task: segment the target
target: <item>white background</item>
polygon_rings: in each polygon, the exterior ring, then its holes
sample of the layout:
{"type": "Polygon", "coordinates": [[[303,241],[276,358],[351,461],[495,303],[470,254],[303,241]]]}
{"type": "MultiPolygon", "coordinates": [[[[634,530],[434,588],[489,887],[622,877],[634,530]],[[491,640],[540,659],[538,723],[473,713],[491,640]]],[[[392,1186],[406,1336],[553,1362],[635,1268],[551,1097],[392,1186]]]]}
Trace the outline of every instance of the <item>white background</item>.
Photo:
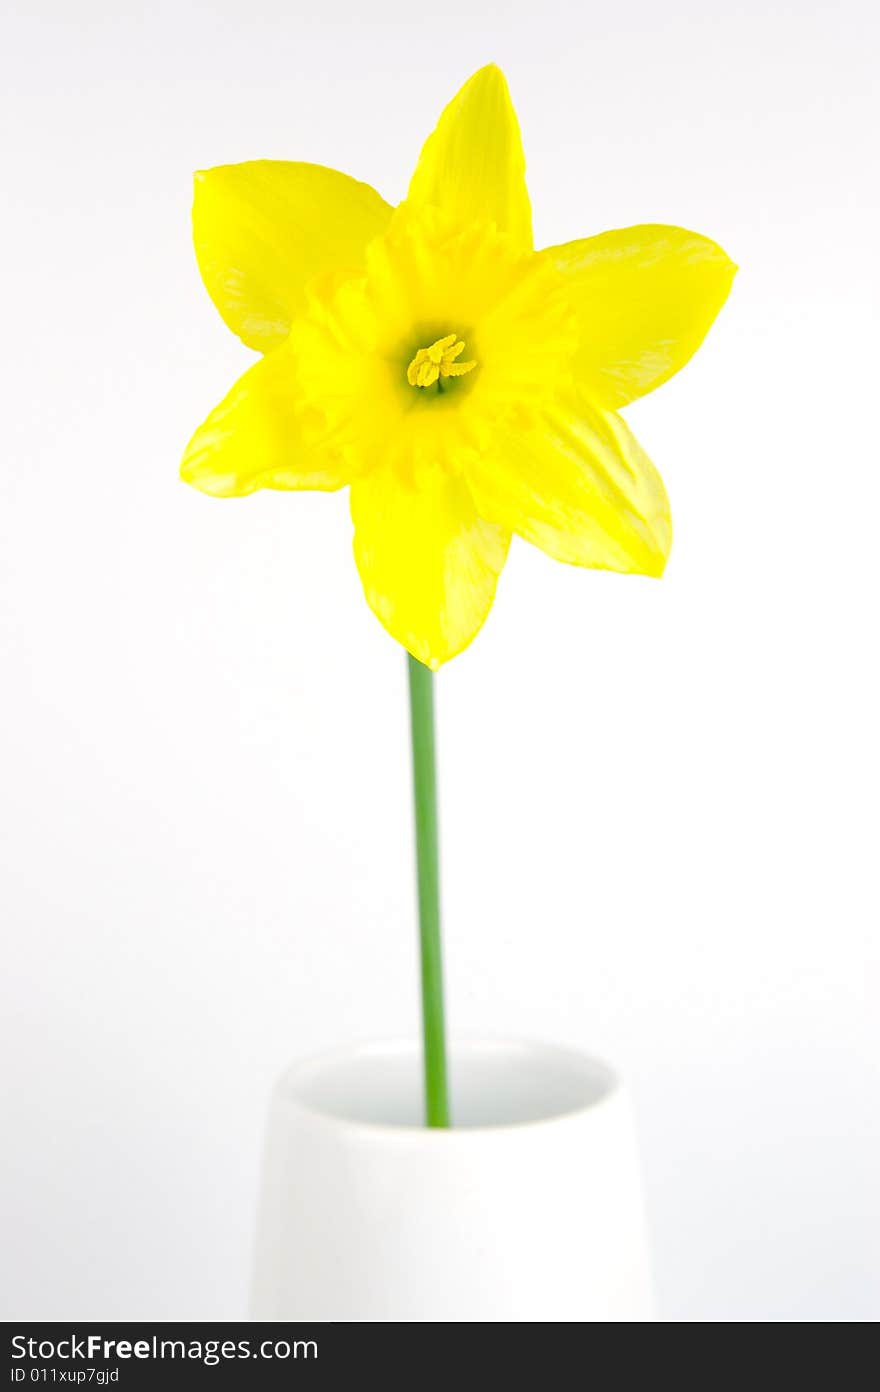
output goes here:
{"type": "Polygon", "coordinates": [[[577,571],[516,545],[484,634],[439,677],[448,992],[454,1032],[528,1035],[585,1047],[617,1062],[635,1086],[659,1292],[666,1318],[678,1321],[870,1320],[880,1311],[877,947],[877,375],[876,8],[866,3],[579,3],[400,2],[33,3],[3,21],[2,410],[2,1099],[3,1317],[233,1319],[243,1314],[262,1124],[270,1082],[290,1057],[342,1041],[417,1029],[404,660],[364,605],[353,566],[346,496],[263,494],[238,503],[209,500],[176,481],[183,443],[251,358],[221,323],[200,284],[188,239],[191,170],[259,156],[313,159],[355,173],[396,202],[438,110],[473,69],[492,59],[505,67],[523,126],[538,245],[642,221],[674,221],[717,238],[742,267],[731,301],[695,363],[628,415],[670,486],[678,539],[663,583],[577,571]]]}

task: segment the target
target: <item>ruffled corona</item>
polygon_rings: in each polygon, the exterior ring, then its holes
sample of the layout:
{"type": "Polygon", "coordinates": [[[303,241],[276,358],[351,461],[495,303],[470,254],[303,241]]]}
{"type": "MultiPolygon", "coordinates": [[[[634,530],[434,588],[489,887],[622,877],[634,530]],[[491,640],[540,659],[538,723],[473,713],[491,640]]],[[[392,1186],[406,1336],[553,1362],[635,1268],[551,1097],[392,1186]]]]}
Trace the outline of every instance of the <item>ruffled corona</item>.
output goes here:
{"type": "Polygon", "coordinates": [[[462,231],[436,209],[414,210],[403,205],[384,234],[365,250],[365,274],[311,284],[307,313],[292,328],[289,342],[310,445],[336,458],[338,468],[353,480],[366,475],[379,457],[389,462],[404,484],[412,484],[439,467],[451,474],[466,473],[469,457],[490,448],[493,422],[515,414],[521,429],[529,414],[571,381],[571,360],[578,343],[574,318],[564,296],[564,280],[555,268],[531,254],[523,255],[492,224],[476,224],[462,231]],[[436,328],[451,321],[463,326],[459,333],[436,336],[436,328]],[[473,359],[455,371],[466,341],[473,359]]]}

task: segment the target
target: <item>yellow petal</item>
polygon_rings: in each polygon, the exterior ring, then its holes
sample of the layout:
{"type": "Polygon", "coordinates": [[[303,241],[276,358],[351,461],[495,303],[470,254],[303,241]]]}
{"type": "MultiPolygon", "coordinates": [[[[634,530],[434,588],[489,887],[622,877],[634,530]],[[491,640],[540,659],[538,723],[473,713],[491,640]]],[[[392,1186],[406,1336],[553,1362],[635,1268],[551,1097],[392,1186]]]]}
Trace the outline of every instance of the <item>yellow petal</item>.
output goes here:
{"type": "Polygon", "coordinates": [[[550,259],[568,277],[571,303],[577,315],[581,341],[575,371],[592,396],[607,407],[618,408],[660,385],[686,364],[703,340],[728,295],[737,268],[718,245],[703,236],[674,226],[646,225],[624,229],[546,249],[541,255],[550,259]]]}
{"type": "Polygon", "coordinates": [[[366,243],[383,230],[393,210],[371,187],[337,171],[308,163],[262,160],[213,168],[196,174],[193,213],[193,233],[198,264],[208,292],[228,326],[250,347],[265,352],[285,339],[293,317],[304,307],[304,284],[318,272],[360,268],[366,243]]]}
{"type": "Polygon", "coordinates": [[[473,75],[444,110],[436,128],[425,144],[408,190],[409,202],[433,205],[449,212],[461,224],[486,221],[493,222],[522,249],[532,249],[531,209],[525,182],[525,165],[519,128],[505,78],[498,67],[490,64],[473,75]]]}
{"type": "Polygon", "coordinates": [[[671,544],[671,520],[667,495],[658,473],[620,417],[594,407],[575,395],[554,404],[525,431],[508,425],[497,434],[494,454],[474,459],[468,466],[468,478],[479,512],[538,546],[555,559],[587,567],[657,576],[662,574],[671,544]]]}
{"type": "Polygon", "coordinates": [[[180,471],[182,479],[205,493],[224,497],[243,496],[262,488],[336,490],[349,481],[340,463],[303,439],[303,420],[295,384],[293,353],[284,345],[257,362],[246,372],[195,433],[186,448],[180,471]]]}
{"type": "Polygon", "coordinates": [[[397,470],[385,465],[351,485],[351,510],[355,526],[354,553],[367,601],[388,632],[414,656],[434,670],[464,649],[474,638],[488,615],[509,545],[509,533],[478,516],[464,480],[437,469],[419,480],[418,488],[401,480],[397,470]]]}

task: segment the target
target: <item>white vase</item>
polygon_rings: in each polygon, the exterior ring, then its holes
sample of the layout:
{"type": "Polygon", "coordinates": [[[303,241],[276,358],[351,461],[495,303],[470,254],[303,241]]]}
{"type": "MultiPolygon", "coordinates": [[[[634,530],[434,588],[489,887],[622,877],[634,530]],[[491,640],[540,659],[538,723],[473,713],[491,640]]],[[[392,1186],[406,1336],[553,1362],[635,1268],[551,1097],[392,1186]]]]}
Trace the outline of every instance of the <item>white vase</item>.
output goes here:
{"type": "Polygon", "coordinates": [[[636,1152],[628,1097],[617,1076],[604,1064],[566,1049],[521,1042],[474,1042],[452,1046],[450,1062],[453,1130],[428,1130],[421,1125],[421,1054],[413,1043],[383,1043],[355,1046],[297,1064],[282,1077],[272,1098],[258,1226],[252,1302],[253,1319],[307,1321],[650,1321],[653,1317],[636,1152]]]}

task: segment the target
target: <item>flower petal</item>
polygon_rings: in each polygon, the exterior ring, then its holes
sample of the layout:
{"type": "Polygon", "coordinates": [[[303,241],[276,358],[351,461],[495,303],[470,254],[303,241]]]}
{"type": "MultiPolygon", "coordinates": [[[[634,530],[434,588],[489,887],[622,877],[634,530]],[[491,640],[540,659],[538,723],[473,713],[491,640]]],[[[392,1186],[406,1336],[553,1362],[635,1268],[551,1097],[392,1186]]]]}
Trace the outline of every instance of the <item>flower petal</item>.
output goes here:
{"type": "Polygon", "coordinates": [[[547,249],[539,254],[550,259],[569,279],[571,302],[578,317],[581,341],[574,369],[593,397],[607,407],[618,408],[660,385],[686,364],[702,342],[727,297],[737,268],[717,244],[695,233],[674,226],[647,225],[618,230],[547,249]]]}
{"type": "Polygon", "coordinates": [[[243,375],[195,433],[185,451],[180,471],[183,480],[205,493],[223,497],[244,496],[262,488],[336,490],[349,481],[340,462],[315,446],[307,446],[303,440],[302,419],[295,383],[293,354],[286,345],[258,361],[243,375]]]}
{"type": "Polygon", "coordinates": [[[521,535],[557,560],[588,567],[656,576],[662,574],[671,545],[671,520],[667,495],[660,476],[621,418],[592,406],[580,396],[556,403],[524,431],[511,424],[497,435],[497,452],[490,457],[475,458],[468,466],[468,479],[480,514],[521,535]]]}
{"type": "Polygon", "coordinates": [[[507,233],[521,249],[532,249],[531,209],[525,182],[525,164],[519,127],[505,78],[499,68],[490,64],[473,75],[445,108],[433,133],[425,144],[409,187],[408,200],[414,203],[434,205],[451,213],[462,225],[477,222],[494,222],[500,231],[507,233]]]}
{"type": "Polygon", "coordinates": [[[213,168],[196,174],[193,213],[193,231],[197,260],[207,290],[226,323],[248,346],[264,352],[284,341],[294,315],[304,306],[304,285],[314,274],[328,270],[361,268],[365,244],[384,229],[393,210],[373,188],[337,171],[307,163],[261,160],[213,168]]]}
{"type": "Polygon", "coordinates": [[[415,657],[435,670],[471,643],[489,613],[510,540],[508,531],[478,517],[465,481],[436,468],[416,486],[401,480],[399,471],[386,464],[351,485],[351,510],[355,526],[354,553],[367,601],[385,628],[415,657]]]}

